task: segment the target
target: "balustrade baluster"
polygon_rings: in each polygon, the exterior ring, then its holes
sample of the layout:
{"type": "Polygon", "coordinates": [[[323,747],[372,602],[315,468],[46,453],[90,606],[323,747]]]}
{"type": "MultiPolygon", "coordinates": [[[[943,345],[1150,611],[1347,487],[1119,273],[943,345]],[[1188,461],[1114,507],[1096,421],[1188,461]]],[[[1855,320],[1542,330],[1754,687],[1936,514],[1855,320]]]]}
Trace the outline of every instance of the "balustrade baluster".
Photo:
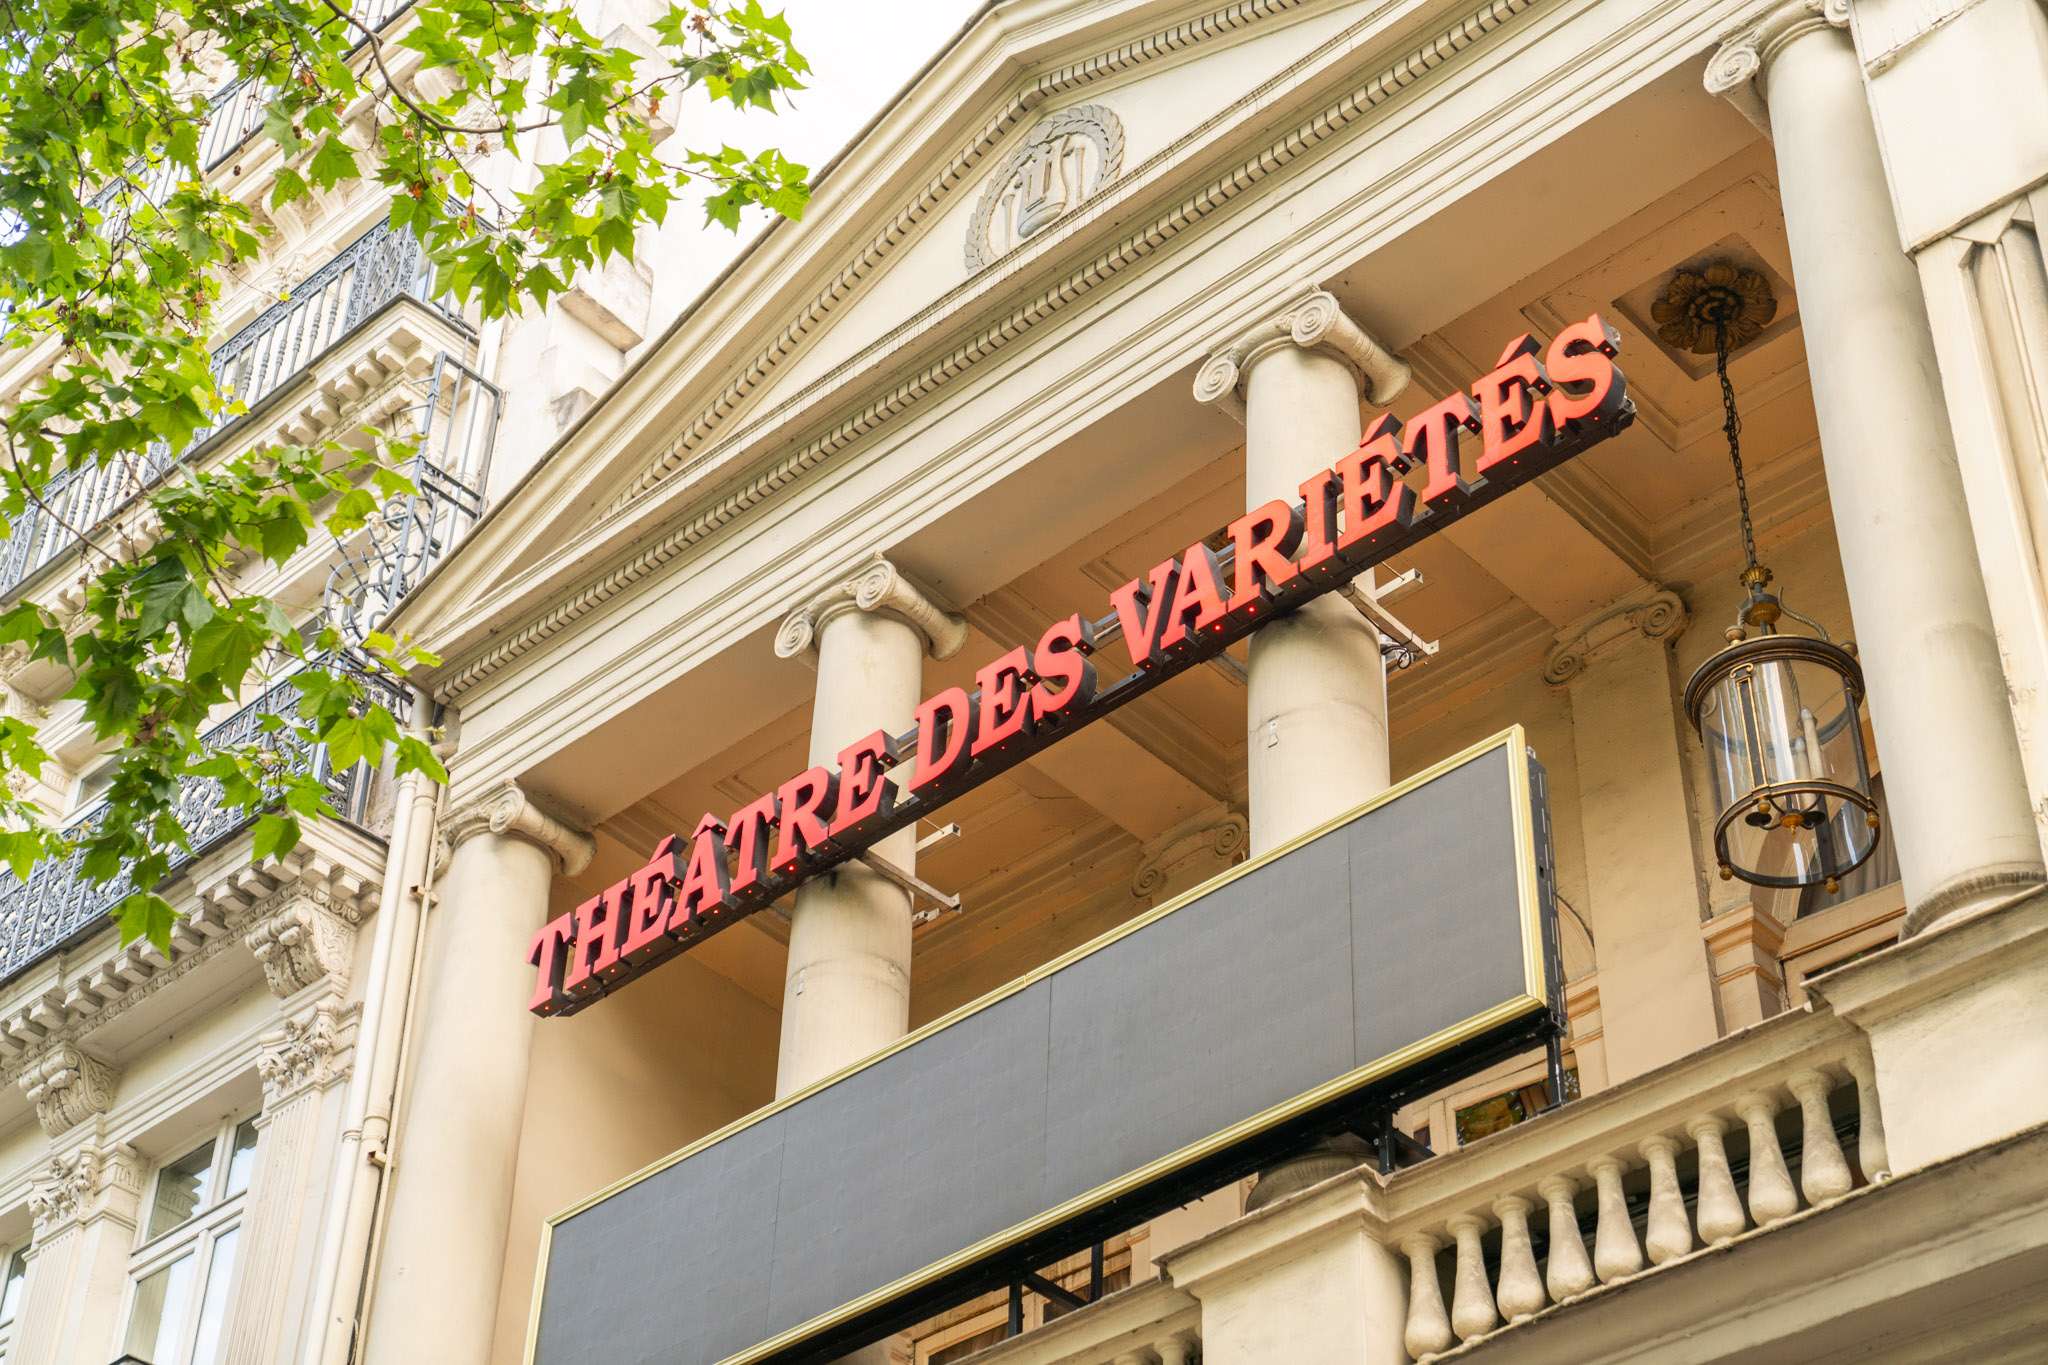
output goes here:
{"type": "Polygon", "coordinates": [[[1700,1238],[1710,1246],[1725,1242],[1745,1231],[1747,1219],[1735,1186],[1723,1139],[1725,1124],[1717,1116],[1704,1116],[1687,1124],[1687,1132],[1696,1142],[1699,1168],[1699,1184],[1695,1207],[1695,1217],[1700,1238]]]}
{"type": "Polygon", "coordinates": [[[1845,1194],[1852,1188],[1853,1179],[1835,1131],[1829,1109],[1829,1096],[1833,1088],[1831,1080],[1818,1070],[1807,1070],[1792,1077],[1787,1085],[1799,1103],[1802,1116],[1802,1152],[1801,1189],[1810,1205],[1845,1194]]]}
{"type": "Polygon", "coordinates": [[[1449,1220],[1448,1227],[1456,1241],[1456,1265],[1451,1322],[1460,1339],[1469,1341],[1493,1329],[1499,1320],[1486,1271],[1481,1238],[1485,1225],[1477,1215],[1461,1214],[1449,1220]]]}
{"type": "Polygon", "coordinates": [[[1867,1056],[1857,1052],[1846,1059],[1846,1066],[1856,1085],[1859,1115],[1858,1162],[1866,1182],[1875,1183],[1889,1177],[1888,1154],[1873,1065],[1867,1056]]]}
{"type": "Polygon", "coordinates": [[[1568,1176],[1559,1175],[1547,1178],[1537,1187],[1548,1208],[1548,1230],[1549,1242],[1545,1283],[1552,1300],[1559,1302],[1589,1289],[1595,1284],[1595,1276],[1581,1237],[1575,1204],[1578,1182],[1568,1176]]]}
{"type": "Polygon", "coordinates": [[[1435,1260],[1440,1244],[1436,1236],[1420,1232],[1404,1239],[1400,1244],[1410,1266],[1408,1305],[1403,1341],[1410,1356],[1418,1360],[1448,1349],[1453,1342],[1453,1333],[1442,1295],[1435,1260]]]}
{"type": "Polygon", "coordinates": [[[1763,1092],[1750,1092],[1736,1101],[1736,1112],[1744,1121],[1749,1138],[1748,1193],[1749,1215],[1759,1228],[1788,1216],[1798,1209],[1798,1195],[1792,1184],[1775,1129],[1775,1102],[1763,1092]]]}
{"type": "Polygon", "coordinates": [[[1689,1253],[1693,1246],[1693,1236],[1676,1171],[1676,1143],[1666,1135],[1656,1135],[1640,1144],[1640,1151],[1649,1165],[1651,1188],[1645,1243],[1650,1261],[1657,1265],[1689,1253]]]}
{"type": "Polygon", "coordinates": [[[1525,1320],[1543,1309],[1547,1302],[1543,1282],[1536,1265],[1528,1225],[1528,1216],[1534,1206],[1526,1198],[1512,1195],[1495,1200],[1493,1209],[1501,1224],[1503,1237],[1496,1297],[1500,1313],[1512,1322],[1525,1320]]]}
{"type": "Polygon", "coordinates": [[[1627,1207],[1622,1185],[1622,1163],[1612,1156],[1604,1156],[1590,1163],[1589,1168],[1595,1179],[1598,1196],[1598,1209],[1593,1265],[1602,1282],[1609,1282],[1639,1272],[1645,1263],[1627,1207]]]}
{"type": "Polygon", "coordinates": [[[1153,1349],[1158,1358],[1159,1365],[1188,1365],[1193,1353],[1193,1344],[1186,1334],[1175,1334],[1153,1343],[1153,1349]]]}

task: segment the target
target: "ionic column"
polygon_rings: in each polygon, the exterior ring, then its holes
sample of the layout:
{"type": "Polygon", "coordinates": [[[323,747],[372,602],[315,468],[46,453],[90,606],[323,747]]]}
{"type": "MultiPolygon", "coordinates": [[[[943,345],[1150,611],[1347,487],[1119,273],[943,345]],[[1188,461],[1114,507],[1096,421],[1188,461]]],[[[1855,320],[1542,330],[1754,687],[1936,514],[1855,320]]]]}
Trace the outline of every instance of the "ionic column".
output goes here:
{"type": "MultiPolygon", "coordinates": [[[[882,1048],[908,1031],[913,906],[906,891],[868,867],[852,861],[798,889],[792,911],[776,1090],[779,1098],[882,1048]]],[[[923,657],[949,658],[965,644],[966,623],[944,611],[879,554],[851,577],[790,613],[776,633],[777,656],[805,658],[818,672],[809,743],[809,763],[834,768],[844,748],[880,729],[899,734],[910,726],[922,695],[923,657]]],[[[915,870],[915,828],[907,828],[871,846],[872,855],[906,872],[915,870]]]]}
{"type": "MultiPolygon", "coordinates": [[[[1356,609],[1335,595],[1326,595],[1266,624],[1250,641],[1247,694],[1250,854],[1255,857],[1378,794],[1390,781],[1385,674],[1378,633],[1356,609]]],[[[1409,370],[1346,316],[1332,294],[1317,289],[1295,297],[1263,323],[1210,355],[1194,382],[1197,401],[1215,403],[1245,425],[1246,507],[1300,499],[1300,484],[1355,448],[1361,439],[1360,395],[1383,408],[1408,384],[1409,370]]]]}
{"type": "Polygon", "coordinates": [[[440,1365],[485,1365],[494,1327],[535,1022],[526,1005],[533,983],[527,955],[532,937],[547,918],[551,880],[583,870],[593,855],[591,840],[536,808],[516,784],[506,782],[453,812],[442,827],[452,853],[440,885],[424,979],[425,998],[414,1028],[418,1055],[392,1173],[392,1190],[370,1323],[367,1358],[429,1359],[440,1365]]]}
{"type": "Polygon", "coordinates": [[[16,1318],[17,1339],[8,1359],[16,1365],[75,1365],[112,1359],[119,1349],[120,1308],[127,1282],[128,1258],[135,1244],[140,1198],[148,1163],[130,1146],[108,1142],[95,1130],[48,1161],[32,1180],[29,1202],[34,1228],[25,1293],[16,1318]]]}
{"type": "MultiPolygon", "coordinates": [[[[1250,639],[1247,688],[1249,853],[1254,858],[1370,799],[1390,785],[1386,682],[1379,633],[1351,604],[1330,593],[1269,622],[1250,639]]],[[[1362,438],[1361,397],[1384,407],[1407,385],[1410,370],[1363,331],[1325,290],[1310,290],[1291,299],[1269,319],[1211,354],[1195,378],[1196,400],[1216,403],[1245,426],[1246,508],[1299,500],[1301,484],[1356,448],[1362,438]]],[[[1246,1205],[1253,1210],[1356,1165],[1366,1156],[1362,1143],[1340,1137],[1263,1172],[1246,1205]]],[[[1358,580],[1370,591],[1372,573],[1358,580]]]]}
{"type": "Polygon", "coordinates": [[[1568,690],[1571,701],[1574,755],[1580,788],[1587,895],[1582,911],[1590,922],[1597,970],[1606,1084],[1619,1083],[1712,1043],[1719,1037],[1713,974],[1702,946],[1700,883],[1680,740],[1685,723],[1679,712],[1668,650],[1689,620],[1683,602],[1669,590],[1647,585],[1560,631],[1542,672],[1547,683],[1568,690]]]}
{"type": "Polygon", "coordinates": [[[1916,268],[1903,254],[1858,63],[1846,32],[1846,0],[1796,0],[1722,47],[1708,67],[1707,89],[1764,107],[1777,152],[1781,193],[1837,535],[1882,754],[1891,816],[1886,835],[1897,840],[1908,909],[1908,932],[2043,880],[2041,849],[2028,801],[1983,577],[1978,562],[1916,268]]]}

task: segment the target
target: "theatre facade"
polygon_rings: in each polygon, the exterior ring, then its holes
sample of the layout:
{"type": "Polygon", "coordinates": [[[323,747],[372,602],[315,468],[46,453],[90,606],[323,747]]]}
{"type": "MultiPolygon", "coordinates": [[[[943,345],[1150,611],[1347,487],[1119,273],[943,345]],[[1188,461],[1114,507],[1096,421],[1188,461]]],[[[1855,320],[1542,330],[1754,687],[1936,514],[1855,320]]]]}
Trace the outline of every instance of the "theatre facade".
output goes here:
{"type": "Polygon", "coordinates": [[[1066,3],[983,9],[827,171],[806,221],[769,231],[494,508],[397,617],[445,661],[417,679],[451,727],[454,773],[431,847],[405,1095],[367,1299],[368,1360],[959,1361],[2023,1359],[2042,1337],[2048,1191],[2041,524],[2048,17],[2036,3],[1066,3]]]}
{"type": "MultiPolygon", "coordinates": [[[[462,353],[504,393],[503,462],[393,619],[441,660],[412,679],[452,780],[410,780],[319,869],[331,891],[291,934],[227,895],[196,930],[273,974],[225,1013],[159,1004],[151,1040],[94,1041],[58,987],[0,983],[23,1096],[56,1117],[0,1132],[0,1253],[17,1230],[30,1306],[132,1314],[160,1260],[139,1210],[180,1153],[148,1144],[186,1096],[232,1094],[205,1168],[258,1251],[233,1272],[223,1353],[188,1335],[161,1364],[821,1360],[1130,1365],[1267,1361],[2032,1361],[2048,1328],[2048,264],[2048,11],[2036,0],[997,0],[978,10],[822,175],[806,218],[768,230],[712,289],[567,401],[566,321],[462,353]],[[232,1033],[266,1039],[175,1085],[92,1061],[232,1033]]],[[[0,1323],[5,1360],[101,1365],[112,1341],[68,1316],[0,1323]]],[[[605,337],[622,310],[603,294],[575,312],[605,337]]]]}

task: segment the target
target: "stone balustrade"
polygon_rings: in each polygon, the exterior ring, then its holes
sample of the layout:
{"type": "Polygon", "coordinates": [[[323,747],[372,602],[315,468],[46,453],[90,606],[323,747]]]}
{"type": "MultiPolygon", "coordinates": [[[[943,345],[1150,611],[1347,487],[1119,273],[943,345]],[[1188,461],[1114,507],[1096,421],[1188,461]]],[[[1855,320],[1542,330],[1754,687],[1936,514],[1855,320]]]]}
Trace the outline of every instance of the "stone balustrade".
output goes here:
{"type": "MultiPolygon", "coordinates": [[[[1807,1018],[1794,1022],[1836,1035],[1729,1075],[1675,1104],[1659,1104],[1655,1078],[1581,1103],[1547,1118],[1551,1142],[1529,1143],[1540,1131],[1510,1132],[1392,1178],[1386,1244],[1399,1249],[1409,1267],[1404,1343],[1417,1362],[1460,1352],[1497,1332],[1828,1204],[1889,1173],[1870,1055],[1858,1037],[1807,1018]],[[1516,1146],[1539,1148],[1498,1171],[1482,1171],[1490,1143],[1511,1157],[1516,1146]],[[1482,1177],[1442,1189],[1461,1171],[1482,1177]]],[[[1773,1041],[1785,1031],[1774,1029],[1756,1041],[1773,1041]]]]}

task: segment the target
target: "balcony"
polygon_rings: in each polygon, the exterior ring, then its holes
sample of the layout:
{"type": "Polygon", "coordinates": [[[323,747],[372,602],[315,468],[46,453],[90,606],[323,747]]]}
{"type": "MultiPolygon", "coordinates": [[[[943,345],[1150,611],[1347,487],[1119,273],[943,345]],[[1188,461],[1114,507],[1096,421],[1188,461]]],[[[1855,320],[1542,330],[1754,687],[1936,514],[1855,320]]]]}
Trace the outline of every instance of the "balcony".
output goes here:
{"type": "MultiPolygon", "coordinates": [[[[135,889],[125,874],[96,885],[81,873],[82,853],[37,865],[26,882],[0,873],[0,981],[10,980],[35,963],[101,929],[108,912],[135,889]]],[[[361,763],[345,770],[333,770],[323,747],[293,743],[288,731],[269,736],[283,768],[295,774],[311,773],[322,783],[334,808],[349,825],[378,837],[388,832],[387,796],[376,773],[361,763]]],[[[171,855],[172,874],[186,868],[248,827],[253,817],[222,804],[220,783],[211,779],[190,779],[183,785],[175,812],[191,842],[171,855]]],[[[263,738],[262,717],[288,713],[300,695],[288,677],[201,736],[209,748],[246,744],[263,738]]],[[[87,808],[72,825],[90,829],[105,815],[103,803],[87,808]]]]}
{"type": "MultiPolygon", "coordinates": [[[[428,299],[429,268],[419,243],[409,234],[381,224],[354,241],[307,278],[290,296],[263,313],[213,351],[212,368],[216,384],[246,405],[245,414],[199,432],[182,452],[157,443],[131,465],[121,462],[61,472],[45,487],[43,504],[26,509],[0,555],[0,598],[11,597],[79,544],[75,532],[100,527],[181,462],[208,447],[228,431],[242,428],[389,303],[402,298],[428,299]]],[[[441,304],[431,304],[466,349],[469,331],[458,315],[441,304]]],[[[301,432],[287,424],[282,439],[300,439],[301,432]]]]}

